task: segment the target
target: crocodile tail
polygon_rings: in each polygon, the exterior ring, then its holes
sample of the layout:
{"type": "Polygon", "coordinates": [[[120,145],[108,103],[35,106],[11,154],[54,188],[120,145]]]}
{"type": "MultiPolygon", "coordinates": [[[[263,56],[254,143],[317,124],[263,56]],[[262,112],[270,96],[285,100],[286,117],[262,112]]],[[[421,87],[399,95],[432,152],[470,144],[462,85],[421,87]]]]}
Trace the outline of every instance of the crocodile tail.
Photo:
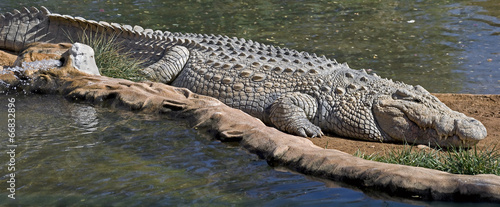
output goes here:
{"type": "Polygon", "coordinates": [[[105,22],[98,22],[78,17],[74,17],[67,15],[63,15],[52,13],[46,8],[42,6],[40,9],[33,7],[29,9],[25,8],[20,11],[14,10],[0,15],[0,49],[9,50],[15,52],[19,52],[28,44],[35,42],[61,43],[66,42],[70,43],[75,42],[85,37],[97,36],[98,35],[111,36],[116,33],[115,28],[111,25],[105,22]]]}
{"type": "Polygon", "coordinates": [[[24,48],[29,43],[45,40],[49,24],[48,15],[50,12],[44,7],[39,10],[32,6],[30,9],[25,8],[20,11],[16,10],[2,14],[0,14],[0,49],[8,50],[18,52],[24,48]]]}
{"type": "Polygon", "coordinates": [[[110,23],[102,21],[87,20],[81,17],[75,17],[53,13],[43,6],[38,9],[34,7],[15,10],[0,15],[0,49],[16,52],[20,52],[27,45],[34,42],[63,43],[71,43],[79,41],[85,42],[94,39],[108,40],[124,45],[132,53],[136,56],[150,62],[154,62],[160,59],[164,51],[164,46],[166,42],[173,41],[172,38],[167,38],[168,34],[160,31],[155,31],[137,26],[123,25],[115,23],[110,23]]]}

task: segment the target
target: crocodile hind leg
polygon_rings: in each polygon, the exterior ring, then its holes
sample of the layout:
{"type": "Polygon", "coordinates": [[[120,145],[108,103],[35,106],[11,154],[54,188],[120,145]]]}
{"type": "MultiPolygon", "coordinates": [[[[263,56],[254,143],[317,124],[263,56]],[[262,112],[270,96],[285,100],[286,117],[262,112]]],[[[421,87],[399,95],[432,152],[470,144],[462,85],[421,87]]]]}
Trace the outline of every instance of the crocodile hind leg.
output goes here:
{"type": "Polygon", "coordinates": [[[271,123],[279,129],[286,132],[306,137],[310,136],[311,137],[322,136],[323,134],[320,128],[309,121],[316,115],[318,105],[316,99],[315,99],[309,95],[297,92],[296,92],[283,95],[276,99],[270,107],[270,112],[269,116],[271,123]]]}
{"type": "Polygon", "coordinates": [[[173,46],[167,50],[161,59],[155,63],[142,70],[142,71],[149,79],[163,83],[170,84],[184,67],[188,61],[190,53],[189,53],[188,49],[182,46],[173,46]]]}

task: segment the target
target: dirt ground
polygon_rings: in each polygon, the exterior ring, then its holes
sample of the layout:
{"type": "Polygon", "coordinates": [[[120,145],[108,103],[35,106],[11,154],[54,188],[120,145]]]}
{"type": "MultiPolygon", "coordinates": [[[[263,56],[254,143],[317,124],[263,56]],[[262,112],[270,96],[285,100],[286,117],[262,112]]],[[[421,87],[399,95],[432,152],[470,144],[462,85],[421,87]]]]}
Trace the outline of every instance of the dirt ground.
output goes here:
{"type": "MultiPolygon", "coordinates": [[[[487,129],[488,136],[477,144],[478,149],[489,148],[497,144],[500,150],[500,95],[482,95],[460,94],[433,94],[437,97],[444,103],[452,109],[458,111],[475,118],[482,122],[487,129]]],[[[309,139],[315,144],[321,147],[340,150],[353,155],[358,149],[361,152],[366,154],[379,153],[393,149],[402,149],[403,145],[399,144],[383,143],[376,142],[362,141],[344,138],[327,136],[309,139]]],[[[17,56],[4,52],[0,50],[0,71],[2,70],[2,66],[8,66],[12,65],[17,56]]]]}
{"type": "MultiPolygon", "coordinates": [[[[500,95],[482,95],[460,94],[433,94],[449,107],[454,110],[461,112],[482,122],[486,128],[488,134],[486,138],[482,140],[477,144],[477,148],[480,149],[490,148],[496,145],[498,145],[496,149],[500,149],[500,95]]],[[[404,145],[397,144],[361,141],[343,138],[324,136],[325,137],[309,139],[319,146],[339,150],[352,154],[353,154],[359,149],[363,153],[367,154],[378,153],[393,149],[402,149],[404,145]]]]}

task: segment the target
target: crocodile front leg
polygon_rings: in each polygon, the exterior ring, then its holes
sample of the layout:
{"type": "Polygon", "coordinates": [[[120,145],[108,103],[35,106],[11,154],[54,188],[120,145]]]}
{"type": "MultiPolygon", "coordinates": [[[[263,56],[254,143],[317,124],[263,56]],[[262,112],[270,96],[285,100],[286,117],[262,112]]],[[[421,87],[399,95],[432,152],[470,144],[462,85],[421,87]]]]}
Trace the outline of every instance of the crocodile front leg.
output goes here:
{"type": "Polygon", "coordinates": [[[311,137],[322,136],[323,134],[320,128],[309,121],[316,115],[318,105],[316,99],[315,99],[309,95],[297,92],[291,93],[285,94],[276,99],[270,107],[270,112],[269,116],[271,123],[279,129],[286,132],[306,137],[310,136],[311,137]]]}
{"type": "Polygon", "coordinates": [[[184,67],[188,61],[190,53],[188,49],[182,46],[173,46],[167,50],[161,59],[155,63],[146,68],[142,71],[149,79],[163,83],[170,84],[184,67]]]}

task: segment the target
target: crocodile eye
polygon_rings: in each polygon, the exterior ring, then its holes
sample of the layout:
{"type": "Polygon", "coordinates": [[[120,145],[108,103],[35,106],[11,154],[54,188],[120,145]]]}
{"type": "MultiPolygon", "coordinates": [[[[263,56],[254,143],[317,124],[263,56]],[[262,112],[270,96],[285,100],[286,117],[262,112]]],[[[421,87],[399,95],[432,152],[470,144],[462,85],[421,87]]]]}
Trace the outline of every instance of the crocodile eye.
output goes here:
{"type": "Polygon", "coordinates": [[[398,100],[402,100],[409,101],[417,103],[422,103],[422,100],[418,98],[416,98],[414,94],[411,92],[405,89],[397,89],[392,96],[393,99],[398,100]]]}
{"type": "Polygon", "coordinates": [[[412,96],[414,95],[407,90],[403,89],[397,89],[395,93],[393,94],[399,98],[413,97],[412,96]]]}
{"type": "Polygon", "coordinates": [[[412,94],[408,91],[404,89],[398,89],[393,93],[392,98],[395,99],[403,99],[405,100],[412,99],[413,95],[414,94],[412,94]]]}

